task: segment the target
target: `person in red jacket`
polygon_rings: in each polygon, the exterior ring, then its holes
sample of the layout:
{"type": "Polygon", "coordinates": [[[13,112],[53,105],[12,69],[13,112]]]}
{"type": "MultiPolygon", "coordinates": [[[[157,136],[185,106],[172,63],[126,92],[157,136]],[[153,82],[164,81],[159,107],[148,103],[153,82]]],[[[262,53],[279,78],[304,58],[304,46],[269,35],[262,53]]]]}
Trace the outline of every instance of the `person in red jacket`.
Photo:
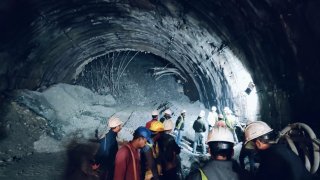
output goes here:
{"type": "Polygon", "coordinates": [[[118,151],[116,155],[115,163],[114,180],[139,180],[141,179],[140,174],[140,159],[139,152],[138,150],[142,148],[146,145],[147,141],[151,141],[151,132],[147,128],[141,126],[141,127],[137,128],[134,133],[133,136],[133,140],[121,147],[118,151]]]}
{"type": "Polygon", "coordinates": [[[152,111],[152,112],[151,116],[152,114],[152,119],[146,123],[146,128],[150,129],[151,124],[156,121],[158,121],[158,116],[159,114],[157,110],[152,111]]]}

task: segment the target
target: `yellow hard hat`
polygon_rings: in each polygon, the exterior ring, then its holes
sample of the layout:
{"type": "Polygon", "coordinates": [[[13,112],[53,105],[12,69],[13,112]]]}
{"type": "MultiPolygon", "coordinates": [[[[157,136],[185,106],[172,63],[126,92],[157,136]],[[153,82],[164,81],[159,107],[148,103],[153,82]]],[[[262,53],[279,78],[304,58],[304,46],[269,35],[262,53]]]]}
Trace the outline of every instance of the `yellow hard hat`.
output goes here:
{"type": "Polygon", "coordinates": [[[152,121],[150,128],[148,128],[152,131],[156,132],[160,132],[164,131],[164,127],[163,123],[162,123],[158,121],[154,121],[153,123],[152,121]]]}

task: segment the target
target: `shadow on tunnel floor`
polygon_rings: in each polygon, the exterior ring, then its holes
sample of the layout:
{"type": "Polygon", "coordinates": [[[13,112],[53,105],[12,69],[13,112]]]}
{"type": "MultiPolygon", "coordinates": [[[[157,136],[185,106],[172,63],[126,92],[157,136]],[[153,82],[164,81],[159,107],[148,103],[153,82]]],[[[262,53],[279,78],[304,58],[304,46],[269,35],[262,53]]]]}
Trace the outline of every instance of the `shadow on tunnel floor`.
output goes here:
{"type": "Polygon", "coordinates": [[[64,179],[67,180],[73,179],[82,180],[97,180],[99,179],[96,173],[91,168],[91,163],[94,158],[94,155],[99,144],[95,143],[78,143],[77,141],[73,140],[68,146],[67,152],[67,156],[66,169],[64,179]]]}
{"type": "Polygon", "coordinates": [[[0,142],[6,138],[7,138],[8,135],[7,130],[7,129],[9,126],[5,120],[5,117],[8,111],[8,104],[10,100],[4,96],[0,94],[0,142]]]}

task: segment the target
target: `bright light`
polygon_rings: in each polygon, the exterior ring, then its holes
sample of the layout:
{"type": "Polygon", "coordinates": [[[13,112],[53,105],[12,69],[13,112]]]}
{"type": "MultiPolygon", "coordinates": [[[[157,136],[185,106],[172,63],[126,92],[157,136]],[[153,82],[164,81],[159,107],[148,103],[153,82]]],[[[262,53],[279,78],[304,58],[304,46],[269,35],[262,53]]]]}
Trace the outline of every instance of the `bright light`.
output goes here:
{"type": "Polygon", "coordinates": [[[225,68],[224,73],[232,92],[232,96],[234,107],[237,111],[236,113],[239,117],[239,120],[245,122],[248,120],[252,121],[257,120],[257,116],[259,108],[258,99],[255,86],[252,78],[249,72],[237,57],[233,53],[229,48],[225,48],[223,56],[227,61],[226,66],[229,68],[225,68]],[[246,91],[249,87],[251,91],[246,91]]]}

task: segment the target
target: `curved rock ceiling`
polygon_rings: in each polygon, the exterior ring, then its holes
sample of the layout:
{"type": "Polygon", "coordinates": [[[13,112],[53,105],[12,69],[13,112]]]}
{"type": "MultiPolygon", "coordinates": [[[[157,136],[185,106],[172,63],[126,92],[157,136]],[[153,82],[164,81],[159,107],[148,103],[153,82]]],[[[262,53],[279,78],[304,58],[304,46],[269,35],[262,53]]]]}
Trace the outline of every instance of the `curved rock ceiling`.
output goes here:
{"type": "Polygon", "coordinates": [[[261,118],[274,120],[273,124],[281,126],[283,122],[306,121],[302,117],[312,118],[319,117],[318,113],[319,107],[315,106],[320,95],[311,95],[317,93],[320,88],[313,83],[318,81],[319,57],[318,52],[320,45],[316,43],[320,36],[319,14],[317,10],[319,6],[319,1],[298,1],[270,0],[259,1],[243,0],[232,0],[228,1],[212,0],[203,1],[197,0],[181,0],[177,1],[165,0],[81,0],[55,1],[45,0],[39,1],[31,0],[17,1],[3,0],[0,5],[1,21],[4,25],[1,31],[0,60],[2,65],[0,69],[1,91],[22,88],[34,89],[60,82],[72,82],[86,65],[91,61],[112,52],[129,50],[150,53],[163,58],[174,67],[178,69],[180,74],[190,83],[196,86],[200,100],[208,106],[215,104],[241,108],[241,100],[235,100],[239,93],[243,92],[250,81],[255,82],[261,110],[261,118]]]}

